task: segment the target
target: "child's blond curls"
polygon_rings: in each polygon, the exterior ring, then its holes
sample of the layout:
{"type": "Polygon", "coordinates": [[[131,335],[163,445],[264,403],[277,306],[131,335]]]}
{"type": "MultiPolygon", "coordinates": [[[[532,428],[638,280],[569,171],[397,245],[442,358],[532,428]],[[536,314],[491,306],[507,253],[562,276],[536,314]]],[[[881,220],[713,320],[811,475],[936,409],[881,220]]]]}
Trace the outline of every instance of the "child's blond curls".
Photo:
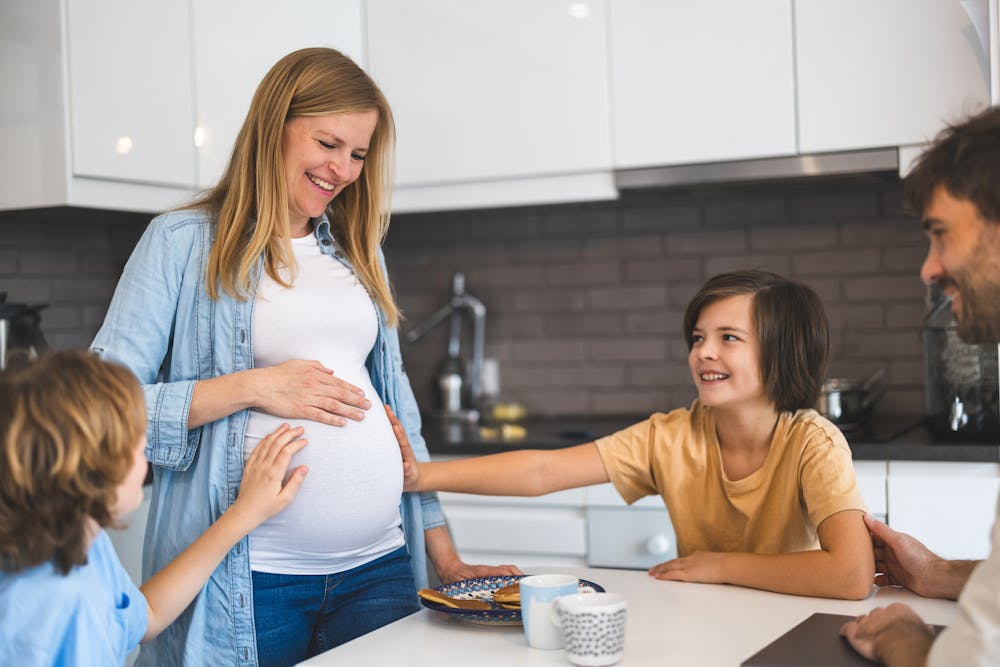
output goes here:
{"type": "Polygon", "coordinates": [[[116,490],[132,465],[134,451],[145,431],[145,406],[139,382],[124,366],[103,361],[86,351],[62,351],[48,355],[19,369],[0,373],[0,571],[16,572],[51,561],[62,574],[86,560],[87,516],[103,527],[112,524],[111,508],[115,502],[116,490]]]}

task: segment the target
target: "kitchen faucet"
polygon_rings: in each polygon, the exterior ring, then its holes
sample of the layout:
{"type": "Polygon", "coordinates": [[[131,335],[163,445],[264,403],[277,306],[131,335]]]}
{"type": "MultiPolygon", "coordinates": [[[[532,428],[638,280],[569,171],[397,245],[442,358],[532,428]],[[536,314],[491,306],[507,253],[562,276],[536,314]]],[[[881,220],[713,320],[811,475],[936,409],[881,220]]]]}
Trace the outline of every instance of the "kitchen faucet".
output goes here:
{"type": "Polygon", "coordinates": [[[449,334],[446,359],[437,377],[443,417],[477,421],[479,417],[478,409],[482,398],[482,382],[484,351],[486,309],[481,301],[466,292],[464,273],[458,272],[453,275],[450,301],[408,332],[405,337],[409,343],[414,343],[443,321],[449,319],[449,334]],[[464,369],[461,359],[461,335],[464,314],[471,315],[473,327],[472,348],[468,387],[469,403],[467,409],[463,409],[461,400],[464,386],[464,369]]]}

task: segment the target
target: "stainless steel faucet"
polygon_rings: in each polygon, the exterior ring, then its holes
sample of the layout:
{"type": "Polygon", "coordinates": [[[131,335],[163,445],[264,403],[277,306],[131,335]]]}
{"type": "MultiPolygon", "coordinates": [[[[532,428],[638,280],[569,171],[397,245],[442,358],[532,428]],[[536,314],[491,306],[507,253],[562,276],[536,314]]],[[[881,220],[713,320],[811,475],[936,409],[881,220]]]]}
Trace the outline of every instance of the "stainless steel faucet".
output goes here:
{"type": "MultiPolygon", "coordinates": [[[[471,367],[469,371],[469,412],[476,413],[467,415],[473,421],[477,419],[482,395],[482,382],[485,334],[486,309],[481,301],[466,292],[464,274],[458,271],[453,277],[449,302],[407,333],[405,337],[409,343],[416,342],[428,332],[446,319],[449,319],[449,334],[445,369],[454,369],[461,361],[461,340],[463,315],[471,315],[473,328],[471,361],[471,367]]],[[[457,416],[465,411],[443,396],[442,405],[446,416],[457,416]]],[[[445,383],[440,381],[442,393],[445,393],[445,383]]]]}

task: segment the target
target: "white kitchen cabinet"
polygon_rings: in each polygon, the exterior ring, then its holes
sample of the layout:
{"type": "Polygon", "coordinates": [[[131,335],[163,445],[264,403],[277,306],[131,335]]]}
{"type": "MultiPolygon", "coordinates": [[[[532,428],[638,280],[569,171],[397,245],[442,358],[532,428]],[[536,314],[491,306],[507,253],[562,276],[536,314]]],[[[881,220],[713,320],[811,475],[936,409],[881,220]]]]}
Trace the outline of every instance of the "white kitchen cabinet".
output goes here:
{"type": "Polygon", "coordinates": [[[0,4],[0,83],[5,93],[0,100],[0,135],[9,156],[0,167],[0,209],[71,205],[141,211],[159,211],[181,204],[199,189],[215,183],[223,169],[257,83],[273,62],[292,50],[308,46],[334,46],[364,66],[363,0],[301,0],[294,8],[261,1],[209,0],[130,2],[123,0],[11,0],[0,4]]]}
{"type": "Polygon", "coordinates": [[[194,113],[192,93],[191,20],[189,4],[172,0],[148,0],[138,3],[127,0],[74,0],[67,2],[68,76],[70,98],[73,174],[79,176],[190,187],[195,183],[194,113]]]}
{"type": "Polygon", "coordinates": [[[645,0],[610,0],[611,48],[615,167],[626,168],[792,155],[796,152],[792,19],[792,0],[724,0],[708,3],[673,0],[652,3],[645,0]]]}
{"type": "Polygon", "coordinates": [[[440,493],[439,497],[457,550],[465,562],[494,564],[509,563],[521,566],[581,566],[585,564],[586,546],[586,529],[582,489],[573,489],[534,498],[520,498],[447,493],[440,493]]]}
{"type": "Polygon", "coordinates": [[[0,131],[6,157],[0,164],[0,210],[71,205],[139,211],[163,210],[190,196],[194,178],[193,128],[191,124],[190,58],[181,56],[184,35],[177,33],[188,16],[185,7],[159,0],[132,10],[129,3],[65,2],[58,0],[8,0],[0,4],[0,131]]]}
{"type": "Polygon", "coordinates": [[[388,0],[367,0],[367,10],[370,70],[391,104],[397,124],[397,183],[393,210],[469,207],[561,200],[616,197],[612,179],[605,8],[599,0],[570,3],[552,0],[512,0],[504,3],[388,0]]]}
{"type": "Polygon", "coordinates": [[[888,513],[889,525],[898,531],[911,534],[940,556],[953,559],[984,559],[990,550],[990,531],[996,517],[997,499],[1000,488],[1000,464],[990,463],[928,462],[889,461],[888,466],[888,513]]]}
{"type": "Polygon", "coordinates": [[[799,153],[809,153],[924,143],[946,125],[982,108],[988,103],[988,67],[974,27],[958,0],[795,0],[795,44],[799,125],[799,153]]]}
{"type": "Polygon", "coordinates": [[[883,521],[887,519],[888,506],[887,501],[887,483],[888,461],[853,461],[858,486],[870,514],[883,521]]]}
{"type": "Polygon", "coordinates": [[[332,47],[344,53],[364,68],[366,63],[365,57],[362,0],[298,0],[292,5],[264,0],[197,0],[192,7],[195,103],[199,141],[198,154],[198,186],[207,187],[215,184],[225,168],[237,134],[242,125],[256,87],[270,67],[283,56],[301,48],[317,46],[332,47]]]}

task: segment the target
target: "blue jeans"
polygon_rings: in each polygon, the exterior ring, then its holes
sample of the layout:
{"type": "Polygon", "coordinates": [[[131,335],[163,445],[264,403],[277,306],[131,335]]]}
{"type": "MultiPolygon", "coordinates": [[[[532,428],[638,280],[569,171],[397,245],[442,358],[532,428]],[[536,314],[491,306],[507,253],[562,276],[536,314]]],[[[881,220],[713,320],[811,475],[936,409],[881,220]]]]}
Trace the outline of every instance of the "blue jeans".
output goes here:
{"type": "Polygon", "coordinates": [[[297,663],[413,613],[419,610],[409,556],[405,546],[382,557],[353,569],[329,575],[295,575],[252,572],[253,599],[258,660],[261,667],[282,667],[297,663]]]}

